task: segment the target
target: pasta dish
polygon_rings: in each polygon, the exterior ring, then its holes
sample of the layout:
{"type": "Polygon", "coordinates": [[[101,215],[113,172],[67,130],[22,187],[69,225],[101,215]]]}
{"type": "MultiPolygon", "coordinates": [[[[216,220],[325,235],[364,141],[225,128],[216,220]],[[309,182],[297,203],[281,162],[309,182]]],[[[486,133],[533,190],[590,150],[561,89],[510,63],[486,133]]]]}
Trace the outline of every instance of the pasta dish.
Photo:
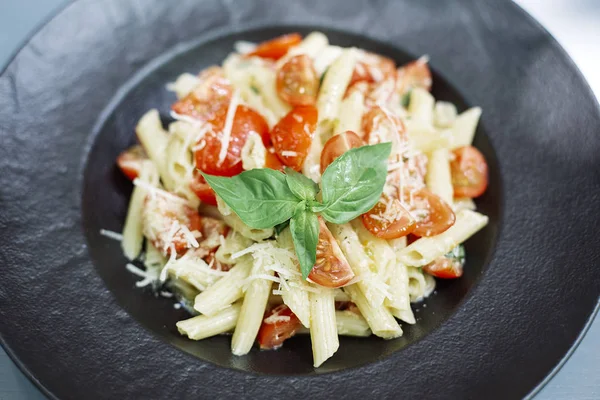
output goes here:
{"type": "Polygon", "coordinates": [[[432,79],[426,56],[399,67],[391,59],[359,48],[343,48],[329,43],[327,36],[316,31],[305,37],[292,33],[261,43],[238,42],[221,66],[211,66],[196,74],[184,73],[166,87],[178,97],[171,107],[169,125],[164,127],[158,110],[150,110],[140,119],[135,130],[139,144],[118,155],[117,164],[134,186],[122,234],[108,231],[101,232],[120,241],[131,272],[140,276],[137,287],[151,286],[158,293],[176,299],[175,307],[183,306],[193,315],[177,324],[178,331],[194,341],[222,334],[231,334],[231,353],[240,356],[248,353],[256,342],[261,349],[276,349],[293,335],[310,334],[315,368],[337,352],[340,335],[392,339],[402,336],[402,325],[417,323],[411,306],[433,293],[437,279],[461,278],[465,261],[464,242],[488,223],[488,217],[476,211],[473,199],[485,193],[488,182],[488,166],[482,153],[471,145],[482,110],[478,106],[459,113],[453,104],[435,100],[431,93],[432,79]]]}

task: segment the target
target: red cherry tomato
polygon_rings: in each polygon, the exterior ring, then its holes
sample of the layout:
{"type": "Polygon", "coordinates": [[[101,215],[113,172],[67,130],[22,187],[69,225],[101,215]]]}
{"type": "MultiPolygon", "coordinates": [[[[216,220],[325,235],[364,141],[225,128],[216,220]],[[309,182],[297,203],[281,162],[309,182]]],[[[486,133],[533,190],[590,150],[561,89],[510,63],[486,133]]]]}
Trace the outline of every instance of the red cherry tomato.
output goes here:
{"type": "Polygon", "coordinates": [[[361,60],[357,62],[350,81],[349,86],[356,82],[363,81],[370,83],[380,81],[387,78],[395,76],[396,72],[396,66],[394,61],[386,57],[376,54],[368,52],[365,52],[361,60]]]}
{"type": "Polygon", "coordinates": [[[325,143],[321,154],[320,163],[321,173],[323,173],[328,166],[337,158],[350,149],[360,147],[365,145],[364,141],[355,133],[351,131],[347,131],[332,137],[325,143]]]}
{"type": "Polygon", "coordinates": [[[313,282],[324,287],[337,288],[345,285],[353,279],[355,275],[340,248],[337,242],[327,227],[322,217],[318,217],[319,221],[319,237],[317,247],[317,253],[316,262],[308,277],[313,282]]]}
{"type": "Polygon", "coordinates": [[[380,201],[368,212],[362,215],[363,225],[375,236],[384,239],[392,239],[405,236],[414,231],[416,225],[416,221],[410,213],[403,207],[398,199],[389,197],[384,195],[380,201]]]}
{"type": "Polygon", "coordinates": [[[229,81],[225,78],[224,73],[221,67],[212,66],[206,69],[199,76],[199,85],[191,91],[188,95],[174,103],[171,108],[176,113],[192,117],[202,121],[207,121],[213,119],[224,109],[226,110],[230,101],[232,94],[232,87],[229,81]]]}
{"type": "Polygon", "coordinates": [[[371,145],[380,143],[391,142],[393,146],[400,146],[400,144],[407,141],[407,134],[405,126],[400,119],[395,116],[385,112],[381,107],[375,106],[364,115],[362,121],[363,132],[364,132],[367,143],[371,145]]]}
{"type": "Polygon", "coordinates": [[[466,146],[453,150],[454,158],[451,162],[451,174],[455,197],[465,197],[474,198],[483,194],[487,188],[488,182],[488,168],[487,163],[482,153],[473,146],[466,146]]]}
{"type": "Polygon", "coordinates": [[[120,169],[125,176],[132,181],[139,176],[141,169],[143,161],[148,159],[148,158],[142,146],[138,145],[134,145],[121,153],[117,159],[117,164],[120,169]]]}
{"type": "Polygon", "coordinates": [[[203,139],[206,143],[204,147],[195,152],[196,166],[202,171],[211,175],[226,176],[233,176],[243,172],[241,157],[241,151],[250,133],[255,132],[261,136],[265,145],[269,144],[268,125],[262,116],[254,110],[244,106],[238,106],[233,122],[230,139],[226,156],[223,162],[219,162],[219,158],[222,145],[221,139],[223,130],[225,126],[226,112],[219,113],[210,123],[214,126],[213,131],[205,135],[203,139]]]}
{"type": "Polygon", "coordinates": [[[462,265],[455,260],[449,259],[445,257],[439,257],[431,263],[423,267],[423,270],[427,273],[435,277],[445,279],[453,279],[462,276],[463,270],[462,265]]]}
{"type": "Polygon", "coordinates": [[[271,132],[271,137],[276,153],[281,161],[287,166],[297,171],[301,169],[312,142],[312,136],[316,128],[318,112],[315,106],[300,106],[293,109],[276,124],[271,132]]]}
{"type": "Polygon", "coordinates": [[[202,203],[205,203],[213,206],[217,206],[217,202],[215,193],[209,185],[201,174],[197,174],[190,184],[190,188],[198,197],[202,203]]]}
{"type": "Polygon", "coordinates": [[[293,106],[300,106],[315,105],[319,87],[319,78],[315,70],[311,59],[306,55],[301,54],[293,57],[278,69],[276,77],[276,89],[280,98],[293,106]]]}
{"type": "Polygon", "coordinates": [[[455,221],[455,215],[451,207],[438,196],[424,188],[412,192],[412,202],[409,188],[404,191],[404,203],[414,205],[410,211],[413,216],[417,218],[417,222],[415,228],[412,233],[417,236],[424,237],[435,236],[445,231],[453,225],[455,221]]]}
{"type": "Polygon", "coordinates": [[[248,56],[255,56],[277,60],[285,55],[290,48],[298,44],[302,41],[302,36],[297,33],[293,33],[289,34],[283,35],[268,41],[263,42],[259,44],[254,51],[248,53],[248,56]]]}
{"type": "Polygon", "coordinates": [[[427,61],[424,59],[418,59],[407,64],[398,69],[397,76],[397,87],[401,95],[407,93],[414,88],[418,87],[430,91],[432,84],[432,76],[427,61]]]}
{"type": "Polygon", "coordinates": [[[275,349],[281,346],[285,340],[293,336],[302,325],[297,316],[291,311],[287,305],[282,304],[270,311],[264,319],[258,333],[257,338],[261,349],[275,349]]]}
{"type": "Polygon", "coordinates": [[[465,255],[464,246],[458,246],[449,253],[441,257],[439,257],[429,264],[423,267],[423,270],[427,273],[435,277],[443,279],[452,279],[461,277],[463,273],[463,269],[465,261],[465,255]]]}
{"type": "Polygon", "coordinates": [[[275,151],[273,148],[269,148],[266,153],[265,162],[265,168],[268,168],[281,171],[282,173],[284,170],[284,165],[275,153],[275,151]]]}
{"type": "Polygon", "coordinates": [[[169,256],[173,250],[179,255],[183,255],[190,248],[188,239],[181,229],[174,232],[171,230],[175,223],[187,227],[190,232],[200,232],[202,228],[201,218],[195,210],[181,202],[174,201],[159,195],[153,197],[147,196],[144,202],[142,217],[144,221],[144,227],[146,236],[150,238],[154,246],[166,256],[169,256]]]}

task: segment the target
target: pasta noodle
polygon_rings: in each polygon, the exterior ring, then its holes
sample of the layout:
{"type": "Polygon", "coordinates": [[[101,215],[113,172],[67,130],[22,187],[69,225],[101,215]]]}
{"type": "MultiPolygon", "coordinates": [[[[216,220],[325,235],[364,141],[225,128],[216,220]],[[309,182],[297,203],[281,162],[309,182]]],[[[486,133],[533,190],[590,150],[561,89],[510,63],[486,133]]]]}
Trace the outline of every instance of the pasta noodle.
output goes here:
{"type": "MultiPolygon", "coordinates": [[[[239,317],[232,339],[232,353],[236,355],[243,355],[249,352],[255,340],[263,318],[264,311],[268,301],[271,288],[273,281],[260,277],[252,280],[246,290],[239,317]]],[[[274,272],[255,260],[253,266],[251,275],[255,275],[272,276],[274,272]]]]}
{"type": "MultiPolygon", "coordinates": [[[[143,240],[142,212],[144,199],[147,194],[146,188],[135,186],[131,197],[123,230],[123,237],[121,244],[124,254],[130,261],[137,258],[141,251],[143,240]]],[[[139,179],[147,183],[152,186],[158,186],[158,173],[151,162],[144,162],[142,166],[140,177],[139,179]]]]}
{"type": "Polygon", "coordinates": [[[175,324],[180,334],[194,341],[232,332],[231,352],[238,357],[249,353],[256,341],[262,349],[275,349],[294,334],[310,334],[314,367],[319,367],[338,351],[341,336],[395,338],[402,336],[404,325],[417,323],[411,305],[435,293],[436,278],[459,278],[463,271],[465,241],[488,224],[488,217],[477,212],[473,197],[481,195],[487,183],[485,160],[464,159],[475,152],[471,146],[482,111],[476,106],[459,114],[454,104],[436,100],[430,92],[431,73],[424,59],[398,68],[392,60],[366,50],[332,44],[322,32],[314,32],[303,39],[297,33],[262,44],[239,41],[220,66],[212,66],[198,74],[184,73],[166,87],[179,98],[169,111],[173,121],[164,128],[158,109],[148,110],[134,127],[139,144],[119,155],[117,164],[134,185],[122,234],[101,230],[101,234],[121,241],[127,270],[139,277],[135,287],[149,286],[159,295],[175,299],[192,316],[175,324]],[[321,169],[354,146],[393,142],[386,168],[379,169],[384,192],[375,194],[380,199],[367,213],[358,204],[350,222],[334,224],[332,214],[353,212],[333,210],[326,199],[321,206],[321,181],[321,169]],[[241,220],[252,221],[238,204],[244,200],[255,213],[255,198],[245,199],[232,187],[224,191],[214,181],[231,184],[235,181],[208,176],[232,177],[250,169],[255,171],[234,178],[256,184],[256,191],[280,191],[263,185],[261,173],[286,182],[290,191],[288,201],[296,205],[292,219],[272,221],[272,228],[254,229],[241,220]],[[303,210],[318,216],[319,232],[296,225],[303,210]],[[316,186],[289,171],[288,166],[314,181],[316,186]],[[335,136],[350,131],[346,141],[335,136]],[[286,174],[267,172],[264,168],[276,169],[286,174]]]}
{"type": "Polygon", "coordinates": [[[180,333],[193,340],[199,340],[227,332],[235,328],[240,312],[241,306],[238,304],[234,304],[211,316],[202,315],[196,316],[186,320],[179,321],[176,325],[180,333]]]}
{"type": "Polygon", "coordinates": [[[310,293],[310,314],[311,318],[310,327],[310,331],[312,346],[314,367],[318,367],[335,353],[339,347],[334,300],[334,292],[330,289],[323,289],[315,293],[310,293]]]}
{"type": "Polygon", "coordinates": [[[435,258],[440,257],[447,253],[459,244],[463,242],[485,226],[488,221],[488,217],[479,213],[468,210],[461,210],[456,217],[456,222],[446,231],[436,236],[420,238],[400,252],[399,256],[399,260],[407,265],[414,266],[422,266],[432,262],[435,258]]]}
{"type": "Polygon", "coordinates": [[[426,178],[427,187],[435,194],[439,195],[447,204],[453,204],[453,200],[454,196],[450,168],[449,151],[443,147],[432,152],[429,158],[428,168],[426,178]]]}

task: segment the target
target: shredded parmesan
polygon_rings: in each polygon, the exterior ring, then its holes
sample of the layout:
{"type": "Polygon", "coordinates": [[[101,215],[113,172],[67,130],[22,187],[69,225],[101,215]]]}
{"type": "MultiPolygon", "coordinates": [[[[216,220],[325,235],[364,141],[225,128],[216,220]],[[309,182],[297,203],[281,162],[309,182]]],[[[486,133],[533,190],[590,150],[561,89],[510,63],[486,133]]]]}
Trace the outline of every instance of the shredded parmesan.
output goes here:
{"type": "Polygon", "coordinates": [[[282,151],[281,154],[282,156],[289,157],[294,157],[298,156],[298,153],[294,151],[282,151]]]}
{"type": "Polygon", "coordinates": [[[143,181],[136,177],[133,182],[134,185],[142,188],[149,192],[152,195],[158,195],[180,202],[187,204],[187,200],[166,191],[153,186],[148,183],[143,181]]]}
{"type": "Polygon", "coordinates": [[[270,316],[266,318],[265,318],[263,322],[267,324],[274,324],[280,322],[286,322],[290,321],[291,317],[282,315],[280,315],[274,314],[270,316]]]}
{"type": "Polygon", "coordinates": [[[229,144],[231,137],[231,133],[234,119],[240,99],[239,97],[239,93],[236,89],[232,96],[226,116],[225,125],[222,133],[221,140],[221,149],[220,149],[218,165],[221,165],[224,161],[227,155],[229,144]]]}
{"type": "Polygon", "coordinates": [[[197,126],[204,123],[202,121],[184,114],[179,114],[173,111],[170,111],[170,115],[173,119],[189,123],[190,124],[197,126]]]}
{"type": "Polygon", "coordinates": [[[193,248],[198,248],[199,244],[195,237],[186,225],[181,225],[179,229],[183,234],[187,242],[187,247],[190,248],[195,247],[193,248]]]}
{"type": "Polygon", "coordinates": [[[123,235],[120,233],[115,232],[113,231],[102,229],[100,229],[99,233],[103,236],[104,236],[117,241],[122,241],[123,239],[123,235]]]}

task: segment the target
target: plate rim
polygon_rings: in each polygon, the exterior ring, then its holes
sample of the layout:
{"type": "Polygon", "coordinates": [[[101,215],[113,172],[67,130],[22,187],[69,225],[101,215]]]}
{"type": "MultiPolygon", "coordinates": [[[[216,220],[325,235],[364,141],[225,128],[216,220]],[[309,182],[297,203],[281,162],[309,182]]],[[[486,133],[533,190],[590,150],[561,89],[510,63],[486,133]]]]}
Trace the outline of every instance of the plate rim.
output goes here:
{"type": "MultiPolygon", "coordinates": [[[[569,67],[577,76],[579,82],[583,84],[588,95],[595,100],[594,108],[600,116],[600,96],[596,96],[585,76],[569,54],[551,32],[546,29],[544,25],[517,3],[510,0],[502,0],[509,4],[531,24],[544,33],[544,38],[550,42],[552,50],[557,51],[560,59],[567,62],[569,67]]],[[[18,56],[42,30],[68,9],[78,3],[76,0],[65,0],[38,22],[9,54],[4,63],[0,65],[0,77],[4,74],[18,56]]],[[[524,398],[531,400],[551,381],[567,362],[580,345],[600,311],[600,295],[595,306],[588,316],[584,325],[577,337],[571,344],[568,350],[554,367],[524,398]]],[[[4,334],[0,331],[0,344],[10,359],[17,367],[40,392],[50,399],[55,400],[61,400],[32,374],[28,367],[23,363],[10,345],[6,342],[4,334]]],[[[145,69],[154,65],[163,53],[149,61],[136,70],[135,75],[126,81],[119,87],[120,89],[132,83],[132,79],[145,69]]],[[[253,28],[275,26],[275,24],[240,24],[233,28],[234,32],[253,28]]],[[[225,28],[219,27],[207,31],[201,35],[214,35],[225,28]]],[[[87,138],[84,142],[84,148],[86,152],[93,143],[92,138],[87,138]]],[[[116,99],[117,92],[101,111],[105,112],[107,107],[116,99]]],[[[102,120],[102,115],[98,114],[94,127],[102,120]]],[[[87,161],[83,159],[80,164],[85,165],[87,161]]],[[[374,40],[384,41],[381,37],[374,40]]],[[[178,43],[185,45],[188,41],[178,43]]],[[[279,26],[292,24],[284,23],[279,26]]],[[[501,224],[499,231],[503,228],[501,224]]],[[[80,191],[84,190],[80,186],[80,191]]]]}

